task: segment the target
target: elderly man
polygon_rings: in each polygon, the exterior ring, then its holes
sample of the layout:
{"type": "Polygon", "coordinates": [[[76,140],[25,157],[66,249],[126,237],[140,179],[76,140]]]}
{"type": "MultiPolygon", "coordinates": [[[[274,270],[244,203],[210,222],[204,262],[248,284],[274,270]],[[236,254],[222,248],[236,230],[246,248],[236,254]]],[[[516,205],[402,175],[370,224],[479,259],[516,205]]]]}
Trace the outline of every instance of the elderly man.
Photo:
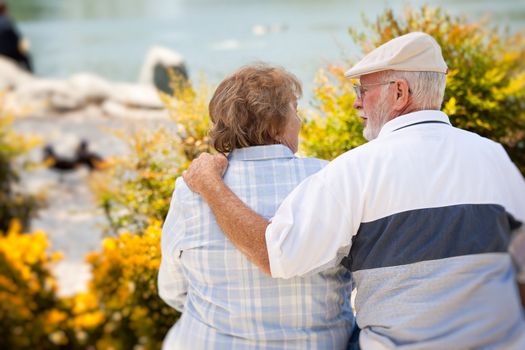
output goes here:
{"type": "Polygon", "coordinates": [[[286,278],[321,270],[340,263],[352,271],[357,286],[356,319],[361,331],[360,346],[364,349],[525,349],[525,321],[515,281],[516,275],[508,248],[511,232],[519,230],[525,219],[525,181],[500,145],[477,135],[452,127],[448,117],[440,111],[445,88],[447,68],[439,46],[433,38],[423,33],[411,33],[392,40],[371,52],[345,74],[350,78],[360,78],[355,105],[365,124],[364,135],[370,142],[340,156],[319,172],[303,181],[285,200],[269,222],[244,205],[223,183],[220,175],[226,165],[225,157],[205,155],[199,158],[184,175],[186,182],[208,202],[224,232],[238,248],[263,270],[275,277],[286,278]]]}

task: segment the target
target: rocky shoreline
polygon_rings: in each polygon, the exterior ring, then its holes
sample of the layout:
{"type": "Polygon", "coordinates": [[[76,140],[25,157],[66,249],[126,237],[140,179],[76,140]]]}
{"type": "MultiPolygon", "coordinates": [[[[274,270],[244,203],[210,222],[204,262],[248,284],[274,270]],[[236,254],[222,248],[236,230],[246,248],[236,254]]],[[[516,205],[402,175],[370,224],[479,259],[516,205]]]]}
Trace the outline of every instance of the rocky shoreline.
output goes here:
{"type": "Polygon", "coordinates": [[[97,107],[101,113],[109,117],[134,118],[166,118],[167,114],[158,92],[159,87],[165,91],[168,84],[168,70],[174,71],[187,80],[187,75],[184,60],[179,54],[163,47],[153,47],[148,53],[140,73],[139,80],[135,83],[113,82],[91,73],[77,73],[65,80],[48,79],[35,76],[17,66],[16,63],[6,58],[0,57],[0,91],[5,92],[5,102],[6,108],[17,116],[35,115],[58,115],[80,110],[91,107],[97,107]]]}

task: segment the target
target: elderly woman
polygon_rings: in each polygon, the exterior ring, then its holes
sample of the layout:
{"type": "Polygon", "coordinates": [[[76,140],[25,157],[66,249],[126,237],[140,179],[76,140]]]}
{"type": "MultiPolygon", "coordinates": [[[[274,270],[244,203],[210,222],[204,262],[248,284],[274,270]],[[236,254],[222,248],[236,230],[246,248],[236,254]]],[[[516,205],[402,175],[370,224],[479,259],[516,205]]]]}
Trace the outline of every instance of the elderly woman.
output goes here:
{"type": "MultiPolygon", "coordinates": [[[[174,325],[165,338],[163,349],[345,349],[353,326],[353,317],[349,303],[351,288],[350,276],[341,268],[335,268],[305,277],[286,280],[272,278],[264,274],[226,239],[207,204],[179,178],[176,182],[176,187],[162,233],[162,261],[158,278],[160,296],[171,306],[182,312],[180,320],[174,325]]],[[[228,154],[229,166],[224,176],[225,182],[250,208],[270,219],[285,196],[305,178],[321,169],[327,162],[317,159],[295,157],[301,123],[297,113],[297,100],[301,94],[301,83],[291,74],[282,69],[261,64],[243,67],[225,79],[218,87],[209,105],[209,110],[213,125],[210,134],[213,145],[217,151],[228,154]]]]}

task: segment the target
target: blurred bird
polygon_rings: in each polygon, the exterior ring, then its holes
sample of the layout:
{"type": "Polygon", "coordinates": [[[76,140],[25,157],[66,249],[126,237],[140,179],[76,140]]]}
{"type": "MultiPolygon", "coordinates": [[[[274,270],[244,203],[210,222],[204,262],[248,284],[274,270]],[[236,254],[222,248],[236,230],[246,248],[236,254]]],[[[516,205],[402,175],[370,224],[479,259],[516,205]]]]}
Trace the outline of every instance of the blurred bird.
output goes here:
{"type": "Polygon", "coordinates": [[[44,155],[43,160],[46,167],[59,173],[61,182],[63,180],[62,176],[67,173],[73,172],[74,171],[81,166],[86,166],[90,171],[97,170],[101,170],[107,168],[107,162],[98,154],[89,150],[88,143],[86,140],[82,140],[77,147],[75,153],[74,157],[66,157],[58,155],[57,154],[51,145],[46,145],[44,149],[44,155]]]}
{"type": "Polygon", "coordinates": [[[63,175],[67,173],[73,172],[79,165],[76,159],[68,158],[57,155],[52,146],[48,144],[44,149],[44,158],[43,160],[45,165],[49,168],[55,171],[59,174],[59,183],[64,181],[63,175]]]}
{"type": "Polygon", "coordinates": [[[78,164],[87,166],[90,171],[97,170],[101,170],[106,168],[106,163],[103,157],[96,153],[89,150],[88,143],[86,140],[82,140],[79,144],[76,150],[76,159],[78,164]]]}
{"type": "Polygon", "coordinates": [[[76,159],[64,157],[57,155],[52,146],[48,144],[44,149],[44,162],[48,168],[52,169],[60,173],[64,173],[72,171],[76,169],[79,165],[76,159]]]}

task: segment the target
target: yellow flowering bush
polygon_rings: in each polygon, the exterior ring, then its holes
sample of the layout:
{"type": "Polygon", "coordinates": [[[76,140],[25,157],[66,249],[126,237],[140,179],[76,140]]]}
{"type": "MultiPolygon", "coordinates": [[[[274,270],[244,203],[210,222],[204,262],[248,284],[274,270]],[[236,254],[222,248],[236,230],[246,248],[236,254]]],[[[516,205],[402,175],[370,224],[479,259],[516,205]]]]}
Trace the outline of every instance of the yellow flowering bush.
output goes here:
{"type": "Polygon", "coordinates": [[[317,75],[314,91],[314,110],[306,110],[306,120],[301,130],[301,142],[300,146],[303,153],[323,159],[331,160],[347,150],[357,147],[365,142],[362,133],[363,127],[356,110],[352,107],[355,97],[351,84],[344,77],[344,68],[336,65],[331,65],[325,70],[320,70],[317,75]]]}
{"type": "Polygon", "coordinates": [[[167,108],[174,124],[172,128],[166,127],[151,131],[142,131],[131,135],[121,135],[128,143],[130,154],[117,160],[113,168],[95,179],[92,184],[99,202],[105,213],[109,223],[108,231],[114,234],[124,231],[134,232],[140,234],[148,224],[149,219],[163,220],[167,214],[176,179],[195,157],[204,151],[211,152],[208,135],[210,123],[207,107],[210,88],[204,80],[195,91],[190,85],[183,89],[176,89],[174,97],[162,94],[161,97],[167,108]]]}
{"type": "MultiPolygon", "coordinates": [[[[124,233],[117,237],[109,237],[104,240],[102,251],[90,254],[87,259],[92,268],[93,277],[88,290],[96,299],[101,313],[94,316],[103,318],[95,344],[97,348],[104,349],[111,348],[117,350],[132,349],[138,346],[142,349],[159,349],[163,338],[179,317],[179,313],[167,305],[159,298],[157,288],[157,275],[161,260],[160,243],[161,228],[159,221],[152,221],[141,235],[124,233]]],[[[100,319],[96,318],[92,323],[97,324],[100,319]]]]}
{"type": "Polygon", "coordinates": [[[0,236],[0,349],[58,349],[62,346],[74,347],[75,342],[73,333],[68,330],[67,324],[70,314],[67,305],[58,298],[56,282],[50,271],[51,265],[60,259],[60,253],[48,253],[49,244],[46,235],[42,232],[37,232],[30,234],[22,234],[20,224],[15,220],[5,236],[0,236]]]}
{"type": "MultiPolygon", "coordinates": [[[[433,36],[441,46],[449,69],[443,109],[449,116],[454,125],[492,139],[503,144],[513,160],[525,174],[525,39],[522,32],[512,35],[490,26],[486,21],[472,22],[461,16],[452,16],[440,9],[424,6],[419,9],[406,8],[403,14],[397,15],[391,10],[386,10],[374,23],[365,19],[365,33],[350,28],[350,35],[365,53],[395,37],[414,31],[423,31],[433,36]]],[[[341,75],[343,68],[330,68],[330,79],[321,79],[315,92],[315,101],[321,114],[325,119],[314,118],[306,124],[302,133],[304,150],[307,154],[331,158],[348,150],[365,141],[354,135],[358,132],[360,123],[351,107],[355,97],[349,89],[350,82],[341,75]]]]}
{"type": "Polygon", "coordinates": [[[170,114],[171,118],[176,124],[177,129],[176,136],[182,147],[182,156],[189,162],[198,156],[201,152],[212,152],[213,150],[210,144],[210,140],[208,136],[208,132],[211,127],[211,122],[208,110],[208,104],[210,96],[210,86],[204,78],[202,78],[196,90],[188,84],[185,89],[176,89],[172,96],[162,94],[161,97],[170,114]]]}
{"type": "Polygon", "coordinates": [[[152,132],[148,131],[142,131],[128,137],[127,141],[131,151],[129,155],[116,160],[113,167],[93,178],[92,187],[96,193],[99,204],[104,210],[109,226],[107,230],[115,235],[123,231],[135,232],[140,234],[147,226],[149,219],[163,220],[167,213],[176,177],[182,172],[181,168],[185,161],[177,150],[180,148],[179,141],[175,138],[165,129],[159,129],[152,132]]]}

